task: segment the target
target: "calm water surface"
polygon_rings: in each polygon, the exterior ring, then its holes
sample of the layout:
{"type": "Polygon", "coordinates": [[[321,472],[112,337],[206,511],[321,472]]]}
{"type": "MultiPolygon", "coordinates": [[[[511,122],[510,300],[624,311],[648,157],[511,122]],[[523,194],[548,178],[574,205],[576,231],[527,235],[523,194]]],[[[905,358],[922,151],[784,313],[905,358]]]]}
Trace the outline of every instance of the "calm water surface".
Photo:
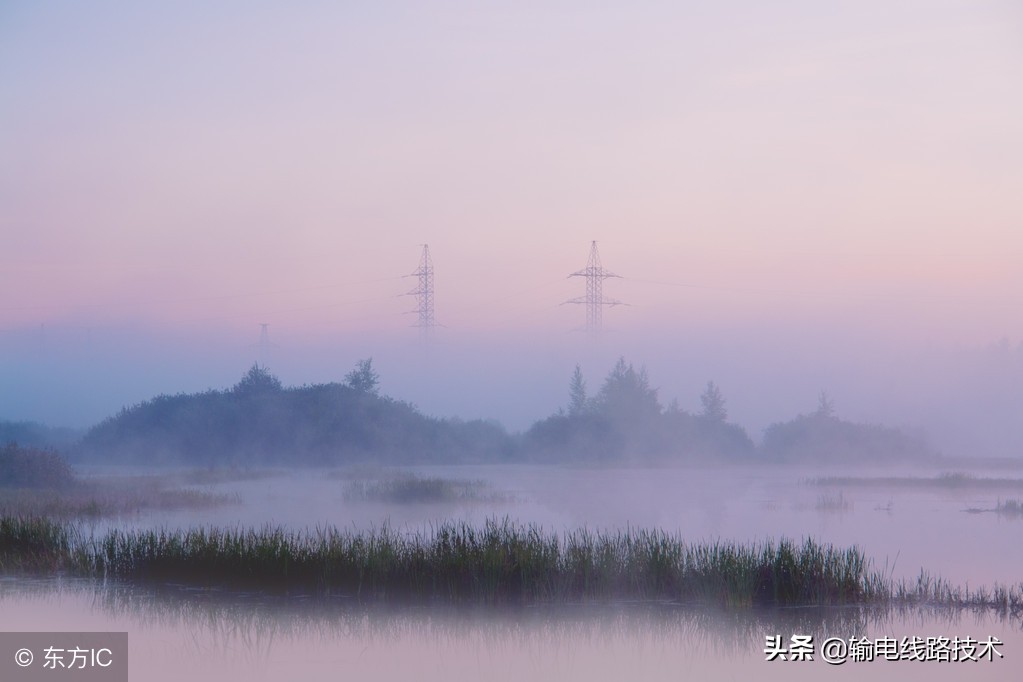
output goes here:
{"type": "Polygon", "coordinates": [[[255,597],[222,599],[206,594],[175,592],[160,595],[123,589],[41,581],[4,581],[0,586],[0,629],[129,631],[131,680],[273,680],[298,679],[421,680],[723,680],[860,679],[869,674],[873,680],[1018,680],[1023,669],[1023,636],[1020,623],[989,612],[915,610],[891,613],[858,609],[746,611],[727,613],[661,605],[598,605],[505,611],[429,609],[361,609],[349,604],[285,600],[265,601],[255,597]],[[830,665],[822,660],[819,645],[828,638],[914,637],[995,637],[1003,643],[992,661],[962,662],[874,661],[830,665]],[[812,635],[816,644],[812,661],[766,661],[766,635],[778,634],[787,648],[790,635],[812,635]]]}
{"type": "MultiPolygon", "coordinates": [[[[396,505],[348,501],[344,494],[345,481],[332,472],[291,472],[271,477],[195,487],[238,495],[240,504],[209,510],[139,515],[115,521],[119,525],[185,527],[198,524],[259,526],[270,523],[299,529],[325,525],[366,529],[388,524],[399,529],[424,530],[450,519],[479,523],[492,516],[537,524],[556,532],[578,528],[605,529],[632,527],[658,528],[679,533],[688,541],[719,540],[748,541],[808,537],[842,546],[859,545],[878,567],[897,577],[916,578],[922,570],[960,584],[1017,584],[1023,581],[1023,520],[990,513],[966,513],[967,509],[993,509],[1001,499],[1023,499],[1023,488],[1001,489],[861,486],[823,487],[808,485],[805,481],[821,474],[801,468],[655,469],[592,469],[536,466],[416,467],[420,475],[487,482],[483,491],[507,493],[512,502],[396,505]],[[841,510],[828,505],[841,495],[841,510]]],[[[941,471],[872,472],[852,467],[847,471],[828,470],[824,475],[883,476],[903,475],[934,476],[941,471]]],[[[976,472],[977,476],[1023,477],[1023,472],[976,472]]]]}
{"type": "MultiPolygon", "coordinates": [[[[874,680],[1023,680],[1023,622],[991,612],[930,610],[790,609],[722,613],[662,604],[581,605],[508,611],[378,608],[367,610],[341,600],[272,600],[256,595],[231,595],[167,588],[158,593],[63,580],[0,580],[0,630],[113,630],[130,632],[132,680],[311,679],[407,680],[725,680],[860,679],[867,674],[874,680]],[[957,663],[901,661],[850,662],[835,667],[822,661],[818,645],[826,639],[915,637],[995,637],[1004,643],[994,661],[957,663]],[[765,661],[766,636],[781,635],[783,645],[796,634],[812,635],[816,642],[814,661],[765,661]]],[[[416,468],[421,475],[485,481],[482,492],[502,492],[503,500],[445,504],[392,505],[349,501],[344,494],[345,480],[335,472],[295,472],[195,487],[238,496],[238,504],[212,510],[136,515],[95,524],[96,533],[109,526],[278,525],[301,529],[327,524],[358,529],[390,526],[420,532],[450,519],[478,523],[495,516],[543,526],[555,532],[580,528],[660,527],[692,541],[723,539],[741,541],[810,537],[842,546],[856,544],[895,577],[914,578],[922,569],[961,585],[1019,584],[1023,562],[1023,522],[989,513],[964,513],[967,508],[991,508],[1014,493],[965,488],[813,487],[804,482],[814,474],[800,469],[587,469],[518,466],[416,468]]],[[[871,475],[851,468],[851,475],[871,475]]]]}

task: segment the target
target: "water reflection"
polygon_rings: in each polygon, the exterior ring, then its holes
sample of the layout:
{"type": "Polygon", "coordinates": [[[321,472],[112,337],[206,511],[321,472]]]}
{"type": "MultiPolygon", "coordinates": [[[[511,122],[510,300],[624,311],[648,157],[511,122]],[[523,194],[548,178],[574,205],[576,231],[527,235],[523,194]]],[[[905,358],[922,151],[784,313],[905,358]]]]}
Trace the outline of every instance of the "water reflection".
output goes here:
{"type": "Polygon", "coordinates": [[[914,679],[922,675],[937,679],[1015,679],[1023,649],[1023,625],[1018,618],[988,610],[937,608],[797,608],[725,611],[664,603],[586,604],[505,609],[435,607],[361,606],[343,598],[290,598],[190,590],[174,586],[146,589],[63,580],[8,580],[0,582],[0,626],[7,630],[42,629],[126,630],[130,632],[132,680],[191,679],[304,679],[347,678],[395,680],[522,679],[593,680],[616,679],[818,679],[823,675],[857,675],[868,674],[879,679],[914,679]],[[829,637],[998,636],[1006,659],[968,664],[888,662],[831,667],[818,659],[811,662],[766,662],[765,637],[776,634],[787,640],[793,634],[810,635],[818,643],[829,637]]]}

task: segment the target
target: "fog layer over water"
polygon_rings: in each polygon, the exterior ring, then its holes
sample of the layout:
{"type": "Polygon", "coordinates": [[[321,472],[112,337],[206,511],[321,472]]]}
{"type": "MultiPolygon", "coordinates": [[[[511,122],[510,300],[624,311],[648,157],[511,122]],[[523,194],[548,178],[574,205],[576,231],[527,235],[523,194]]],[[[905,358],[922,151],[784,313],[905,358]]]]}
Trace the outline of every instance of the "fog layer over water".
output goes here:
{"type": "MultiPolygon", "coordinates": [[[[958,584],[1015,584],[1021,580],[1018,567],[1023,565],[1023,543],[1013,541],[1023,529],[1023,522],[993,513],[970,513],[966,510],[993,510],[1002,499],[1023,496],[1023,486],[995,488],[964,485],[813,485],[814,476],[804,466],[629,469],[550,466],[433,466],[408,469],[422,476],[481,483],[475,499],[428,504],[418,503],[397,504],[353,499],[346,492],[350,477],[394,475],[393,470],[343,471],[278,471],[271,476],[196,487],[237,496],[238,504],[207,510],[165,512],[106,523],[169,528],[209,525],[259,527],[267,524],[299,529],[327,525],[356,529],[373,529],[388,524],[396,530],[427,531],[444,521],[463,520],[479,525],[488,518],[504,518],[556,532],[578,529],[659,528],[679,535],[687,542],[723,540],[746,541],[809,537],[839,546],[859,545],[875,563],[895,577],[916,578],[922,569],[958,584]]],[[[829,477],[941,477],[942,470],[883,470],[826,470],[829,477]]],[[[976,477],[1023,478],[1023,471],[994,472],[974,468],[976,477]]]]}
{"type": "Polygon", "coordinates": [[[53,340],[45,351],[15,345],[16,334],[0,335],[0,362],[10,390],[0,393],[0,418],[87,428],[127,406],[161,395],[230,387],[257,359],[289,386],[336,381],[360,358],[372,357],[381,375],[381,393],[416,404],[426,414],[448,417],[495,419],[512,431],[521,431],[566,405],[573,367],[579,363],[593,392],[619,356],[647,369],[663,405],[677,399],[682,410],[699,411],[699,394],[710,379],[722,388],[731,420],[744,427],[757,442],[768,425],[814,410],[820,390],[826,390],[836,402],[837,415],[852,421],[900,426],[927,437],[934,449],[955,456],[1018,456],[1023,430],[1018,415],[1023,406],[1023,345],[1016,340],[992,343],[996,337],[960,341],[909,339],[903,331],[870,335],[843,327],[821,329],[809,320],[794,320],[786,330],[770,329],[739,316],[721,329],[676,331],[654,327],[630,331],[626,319],[600,343],[590,344],[569,331],[578,323],[573,316],[552,332],[520,333],[498,340],[491,336],[459,337],[453,331],[441,329],[429,350],[417,346],[413,329],[394,335],[353,335],[328,344],[284,340],[265,357],[253,345],[253,331],[241,330],[228,340],[213,338],[201,353],[169,344],[157,334],[138,334],[123,344],[84,343],[81,339],[53,340]]]}
{"type": "MultiPolygon", "coordinates": [[[[361,606],[349,597],[271,597],[258,593],[187,589],[176,586],[130,587],[50,578],[0,580],[0,627],[9,630],[127,630],[130,634],[132,680],[325,678],[335,676],[380,680],[538,680],[819,679],[826,674],[851,679],[868,671],[879,679],[906,679],[922,674],[935,679],[1014,679],[1023,642],[1018,615],[965,609],[860,607],[721,610],[714,605],[635,603],[479,608],[361,606]],[[1004,659],[962,663],[891,661],[830,665],[821,660],[820,643],[829,638],[998,638],[1004,659]],[[814,661],[765,661],[766,637],[815,636],[814,661]]],[[[82,526],[97,535],[110,528],[262,527],[268,524],[298,530],[330,525],[364,531],[388,525],[399,531],[428,533],[446,520],[480,524],[495,516],[557,533],[577,529],[661,528],[691,542],[729,540],[742,542],[811,537],[840,547],[857,544],[890,576],[912,580],[924,569],[957,585],[1018,584],[1023,557],[1022,520],[993,513],[966,513],[967,509],[992,509],[1019,484],[1013,473],[974,471],[976,481],[934,478],[939,471],[885,471],[871,482],[869,470],[827,471],[835,485],[818,485],[804,467],[638,468],[585,468],[552,466],[436,466],[405,469],[291,470],[208,472],[196,489],[228,495],[236,502],[216,509],[131,514],[82,526]],[[373,501],[370,482],[412,476],[458,483],[462,498],[434,503],[373,501]],[[984,476],[1003,478],[994,491],[977,482],[984,476]]],[[[110,474],[97,467],[87,474],[110,474]]]]}

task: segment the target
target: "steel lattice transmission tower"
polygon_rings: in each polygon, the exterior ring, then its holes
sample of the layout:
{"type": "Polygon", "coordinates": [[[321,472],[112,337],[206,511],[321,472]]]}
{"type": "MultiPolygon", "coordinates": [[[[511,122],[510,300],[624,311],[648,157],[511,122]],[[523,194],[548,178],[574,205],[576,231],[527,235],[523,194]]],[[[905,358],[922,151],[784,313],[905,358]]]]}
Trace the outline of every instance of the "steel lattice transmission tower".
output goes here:
{"type": "Polygon", "coordinates": [[[418,269],[409,276],[418,277],[418,286],[407,294],[417,297],[417,309],[418,319],[414,326],[420,327],[420,333],[423,338],[428,338],[436,324],[434,314],[434,269],[428,245],[424,244],[418,269]]]}
{"type": "Polygon", "coordinates": [[[278,347],[278,346],[270,341],[268,331],[269,323],[260,323],[260,334],[259,341],[256,345],[258,352],[258,359],[257,364],[261,365],[265,369],[267,366],[271,350],[278,347]]]}
{"type": "Polygon", "coordinates": [[[619,276],[602,267],[596,241],[592,241],[587,267],[569,275],[569,277],[584,277],[586,281],[586,293],[584,297],[572,299],[566,303],[586,304],[586,324],[583,330],[596,336],[602,329],[602,316],[603,308],[624,304],[620,301],[604,297],[602,289],[603,281],[609,278],[619,278],[619,276]]]}

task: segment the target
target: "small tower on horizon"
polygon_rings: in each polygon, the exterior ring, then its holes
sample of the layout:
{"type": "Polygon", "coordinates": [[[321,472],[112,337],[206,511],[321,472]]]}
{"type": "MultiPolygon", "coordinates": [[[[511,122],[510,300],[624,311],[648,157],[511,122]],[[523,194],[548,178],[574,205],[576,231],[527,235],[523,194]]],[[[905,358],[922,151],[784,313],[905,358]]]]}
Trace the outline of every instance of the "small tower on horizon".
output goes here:
{"type": "Polygon", "coordinates": [[[620,301],[604,297],[602,289],[603,280],[621,277],[602,267],[596,241],[592,241],[587,266],[583,269],[570,274],[569,277],[584,277],[586,281],[586,291],[585,296],[569,300],[565,303],[584,304],[586,308],[586,323],[583,330],[593,336],[599,335],[602,330],[602,314],[604,306],[611,307],[624,304],[620,301]]]}
{"type": "Polygon", "coordinates": [[[415,289],[407,293],[416,297],[417,305],[415,312],[418,316],[417,322],[413,326],[419,327],[421,339],[425,340],[431,337],[433,329],[436,325],[434,313],[434,270],[428,245],[424,243],[418,269],[409,275],[418,278],[418,283],[415,289]]]}
{"type": "Polygon", "coordinates": [[[269,340],[268,328],[270,323],[260,323],[260,335],[258,343],[254,345],[257,349],[257,364],[263,368],[267,367],[268,362],[271,350],[278,346],[269,340]]]}

